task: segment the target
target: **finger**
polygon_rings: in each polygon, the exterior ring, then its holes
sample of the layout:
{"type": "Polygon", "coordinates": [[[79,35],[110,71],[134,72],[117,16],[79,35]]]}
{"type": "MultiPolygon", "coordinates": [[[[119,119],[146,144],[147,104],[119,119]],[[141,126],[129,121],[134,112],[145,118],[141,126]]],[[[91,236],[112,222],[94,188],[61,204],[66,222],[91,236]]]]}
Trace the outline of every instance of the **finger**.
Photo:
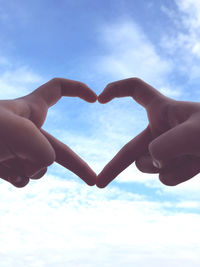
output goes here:
{"type": "Polygon", "coordinates": [[[107,85],[103,92],[99,95],[98,100],[101,103],[106,103],[110,101],[114,98],[123,97],[129,96],[134,98],[134,100],[138,102],[140,104],[145,107],[156,97],[160,97],[164,98],[164,96],[151,86],[143,81],[137,78],[128,78],[130,79],[126,79],[111,83],[107,85]]]}
{"type": "Polygon", "coordinates": [[[162,134],[151,142],[149,146],[149,151],[154,161],[155,166],[160,167],[160,168],[164,166],[166,161],[167,163],[171,159],[185,155],[199,155],[200,148],[199,135],[200,129],[200,125],[192,117],[183,123],[173,128],[162,134]]]}
{"type": "Polygon", "coordinates": [[[52,106],[53,105],[63,96],[75,97],[79,97],[88,102],[94,102],[97,100],[97,96],[88,86],[81,82],[71,80],[62,78],[55,78],[41,86],[33,92],[30,94],[37,97],[39,97],[38,96],[44,100],[48,107],[52,106]]]}
{"type": "Polygon", "coordinates": [[[143,155],[136,159],[136,160],[135,164],[138,169],[142,172],[147,173],[159,173],[159,169],[154,166],[152,162],[152,159],[149,153],[147,153],[143,155]]]}
{"type": "Polygon", "coordinates": [[[42,178],[46,173],[47,172],[47,168],[44,168],[42,169],[33,175],[29,177],[31,178],[29,179],[34,179],[34,180],[42,178]]]}
{"type": "Polygon", "coordinates": [[[96,175],[94,172],[85,161],[84,161],[75,153],[67,146],[48,133],[42,129],[41,130],[41,131],[49,141],[54,149],[56,154],[56,158],[55,161],[64,167],[68,169],[77,175],[84,181],[89,185],[93,186],[96,182],[96,175]]]}
{"type": "Polygon", "coordinates": [[[10,178],[10,181],[9,182],[13,185],[18,188],[22,188],[26,186],[29,182],[29,178],[27,177],[16,177],[18,178],[13,177],[15,178],[10,178]]]}
{"type": "Polygon", "coordinates": [[[15,157],[15,158],[4,161],[3,164],[13,171],[12,172],[16,174],[20,177],[28,177],[32,179],[39,179],[42,177],[43,177],[47,170],[47,168],[42,168],[38,165],[35,164],[31,162],[26,159],[18,158],[20,157],[15,157]]]}
{"type": "Polygon", "coordinates": [[[5,179],[3,180],[7,181],[16,187],[20,188],[25,186],[29,183],[29,179],[28,177],[24,177],[18,176],[18,174],[11,169],[7,167],[7,166],[3,164],[5,163],[0,163],[0,178],[5,179]]]}
{"type": "Polygon", "coordinates": [[[122,148],[115,156],[104,168],[98,176],[96,185],[101,188],[105,187],[107,185],[125,169],[131,164],[139,157],[145,153],[147,152],[148,147],[149,143],[151,140],[151,136],[149,128],[146,128],[145,130],[133,139],[122,148]]]}
{"type": "Polygon", "coordinates": [[[166,166],[160,170],[159,178],[162,183],[169,186],[174,186],[184,182],[190,179],[196,175],[200,172],[200,159],[199,157],[191,156],[181,156],[183,157],[177,158],[170,164],[166,166]]]}
{"type": "Polygon", "coordinates": [[[29,161],[40,169],[46,167],[50,165],[54,162],[55,158],[55,152],[49,142],[36,126],[30,121],[24,118],[17,116],[14,114],[8,114],[8,116],[2,124],[2,125],[6,125],[9,120],[9,132],[7,127],[1,127],[1,136],[5,142],[6,146],[9,148],[10,152],[18,158],[18,157],[29,161]]]}

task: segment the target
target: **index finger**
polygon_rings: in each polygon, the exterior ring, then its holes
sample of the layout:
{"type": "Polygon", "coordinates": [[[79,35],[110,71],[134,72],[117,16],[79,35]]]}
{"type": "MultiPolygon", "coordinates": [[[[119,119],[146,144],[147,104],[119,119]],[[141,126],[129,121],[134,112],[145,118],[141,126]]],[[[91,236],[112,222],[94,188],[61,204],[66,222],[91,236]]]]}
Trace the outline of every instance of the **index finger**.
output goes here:
{"type": "Polygon", "coordinates": [[[97,177],[97,181],[96,185],[101,188],[105,187],[106,186],[125,169],[131,164],[139,157],[144,154],[148,150],[148,146],[152,139],[149,127],[146,128],[146,129],[128,143],[118,152],[112,160],[108,163],[97,177]]]}
{"type": "Polygon", "coordinates": [[[46,103],[49,107],[53,105],[58,102],[59,99],[63,96],[75,97],[79,97],[88,102],[92,103],[96,101],[97,97],[96,93],[91,90],[88,86],[81,82],[62,78],[54,78],[41,86],[31,93],[31,95],[38,96],[42,98],[46,103]]]}
{"type": "Polygon", "coordinates": [[[101,103],[106,103],[110,101],[114,98],[130,96],[134,98],[134,100],[140,104],[145,107],[151,102],[153,98],[158,97],[165,97],[165,96],[161,94],[161,93],[151,86],[143,81],[137,78],[129,78],[127,79],[122,80],[114,82],[113,82],[107,85],[103,92],[99,95],[98,100],[101,103]]]}
{"type": "Polygon", "coordinates": [[[55,161],[59,164],[73,172],[89,185],[95,185],[96,181],[96,174],[83,159],[82,159],[66,145],[61,142],[51,135],[42,129],[39,130],[43,133],[50,143],[55,151],[56,157],[55,161]]]}

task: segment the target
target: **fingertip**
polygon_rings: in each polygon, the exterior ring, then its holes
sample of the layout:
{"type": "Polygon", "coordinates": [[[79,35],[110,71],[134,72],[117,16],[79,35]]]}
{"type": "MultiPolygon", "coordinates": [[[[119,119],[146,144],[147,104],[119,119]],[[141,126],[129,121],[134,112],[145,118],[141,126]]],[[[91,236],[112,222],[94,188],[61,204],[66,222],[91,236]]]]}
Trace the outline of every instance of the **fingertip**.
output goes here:
{"type": "Polygon", "coordinates": [[[88,184],[86,185],[93,186],[96,184],[94,181],[93,181],[89,182],[85,182],[88,184]]]}
{"type": "Polygon", "coordinates": [[[98,102],[100,103],[104,103],[102,95],[99,95],[98,98],[98,102]]]}
{"type": "Polygon", "coordinates": [[[93,92],[90,88],[88,92],[88,90],[85,92],[81,94],[83,95],[78,96],[87,102],[92,103],[96,102],[98,97],[97,96],[95,92],[93,92]]]}
{"type": "Polygon", "coordinates": [[[29,178],[27,177],[23,178],[21,177],[17,177],[15,180],[10,182],[11,184],[18,188],[22,188],[26,186],[29,182],[29,178]]]}
{"type": "Polygon", "coordinates": [[[110,101],[111,100],[106,99],[104,95],[102,94],[101,93],[98,97],[98,102],[102,104],[104,104],[110,101]]]}
{"type": "Polygon", "coordinates": [[[101,189],[105,188],[106,186],[107,185],[100,184],[96,184],[97,187],[101,189]]]}
{"type": "Polygon", "coordinates": [[[97,177],[96,173],[93,172],[93,171],[89,171],[91,172],[86,176],[88,177],[84,177],[84,178],[80,176],[80,178],[82,178],[85,183],[90,186],[94,186],[96,183],[97,177]]]}
{"type": "Polygon", "coordinates": [[[90,103],[93,103],[97,101],[97,94],[89,87],[84,83],[80,82],[76,82],[76,91],[77,95],[75,96],[78,96],[84,100],[90,103]]]}
{"type": "Polygon", "coordinates": [[[160,182],[166,186],[173,187],[179,184],[179,182],[175,180],[171,179],[169,179],[161,174],[159,174],[159,178],[160,182]]]}
{"type": "Polygon", "coordinates": [[[99,188],[101,188],[101,189],[106,187],[108,185],[100,179],[99,178],[96,182],[96,186],[99,188]]]}
{"type": "Polygon", "coordinates": [[[96,93],[93,92],[88,100],[90,103],[95,103],[96,102],[98,97],[97,97],[96,93]]]}

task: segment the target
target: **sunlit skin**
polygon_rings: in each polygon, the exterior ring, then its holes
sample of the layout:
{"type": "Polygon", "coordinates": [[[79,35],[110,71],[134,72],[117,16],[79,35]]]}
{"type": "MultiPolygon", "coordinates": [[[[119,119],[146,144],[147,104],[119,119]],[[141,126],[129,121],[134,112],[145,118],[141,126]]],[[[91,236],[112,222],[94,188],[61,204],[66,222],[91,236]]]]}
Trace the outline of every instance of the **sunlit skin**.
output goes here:
{"type": "Polygon", "coordinates": [[[186,181],[193,177],[200,172],[200,144],[199,140],[200,132],[200,103],[179,101],[174,100],[163,95],[154,88],[138,78],[132,78],[110,83],[98,97],[98,102],[104,104],[116,97],[131,97],[146,109],[149,122],[148,126],[142,132],[123,147],[117,154],[104,168],[97,177],[94,171],[76,154],[66,145],[61,142],[41,128],[47,116],[48,108],[57,103],[61,97],[65,96],[72,97],[79,97],[88,102],[92,103],[97,100],[97,95],[83,83],[71,80],[60,78],[54,78],[37,89],[30,94],[13,100],[0,100],[0,177],[17,187],[22,187],[28,184],[30,179],[38,179],[44,176],[48,168],[54,161],[73,172],[89,185],[96,185],[101,188],[106,186],[131,164],[135,162],[138,169],[145,173],[159,173],[159,177],[162,183],[173,186],[186,181]]]}
{"type": "Polygon", "coordinates": [[[107,103],[117,97],[131,97],[146,109],[149,122],[147,128],[125,145],[105,167],[99,174],[97,178],[97,186],[101,188],[105,187],[125,169],[134,162],[139,170],[145,173],[159,173],[159,179],[166,185],[174,186],[190,179],[200,172],[200,103],[179,101],[174,100],[163,95],[154,88],[138,78],[130,78],[108,84],[102,93],[98,96],[98,101],[103,104],[107,103]]]}
{"type": "Polygon", "coordinates": [[[88,102],[92,103],[97,100],[97,95],[83,83],[71,80],[60,78],[54,78],[37,89],[30,94],[13,100],[0,100],[0,177],[17,187],[22,187],[28,184],[29,179],[38,179],[45,175],[48,166],[55,161],[76,174],[89,185],[94,185],[96,181],[96,175],[92,169],[77,155],[67,146],[45,131],[41,128],[46,118],[47,114],[48,108],[57,103],[61,97],[65,96],[72,97],[79,97],[88,102]]]}

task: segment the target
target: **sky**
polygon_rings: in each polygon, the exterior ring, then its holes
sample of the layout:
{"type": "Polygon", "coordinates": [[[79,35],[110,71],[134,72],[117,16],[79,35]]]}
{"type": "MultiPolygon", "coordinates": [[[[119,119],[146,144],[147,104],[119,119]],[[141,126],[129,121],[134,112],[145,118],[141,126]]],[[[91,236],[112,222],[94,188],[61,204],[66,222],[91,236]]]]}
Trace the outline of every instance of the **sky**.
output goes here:
{"type": "MultiPolygon", "coordinates": [[[[200,260],[200,175],[176,187],[169,187],[160,183],[157,174],[146,174],[139,172],[133,164],[104,189],[88,186],[71,172],[54,163],[42,179],[30,182],[26,187],[19,189],[2,180],[0,182],[0,257],[1,267],[25,266],[30,267],[96,267],[169,266],[198,267],[200,260]]],[[[84,0],[71,1],[67,0],[55,1],[51,0],[7,1],[0,0],[0,99],[13,99],[30,93],[42,84],[55,77],[61,77],[84,82],[98,94],[109,82],[131,77],[139,77],[167,96],[178,100],[199,101],[200,97],[200,6],[198,0],[159,0],[155,1],[135,0],[104,0],[100,1],[84,0]]],[[[62,98],[57,104],[49,109],[48,116],[43,128],[69,146],[85,160],[97,174],[123,145],[143,130],[148,124],[145,110],[130,98],[116,99],[105,105],[97,103],[91,104],[77,98],[62,98]]]]}

